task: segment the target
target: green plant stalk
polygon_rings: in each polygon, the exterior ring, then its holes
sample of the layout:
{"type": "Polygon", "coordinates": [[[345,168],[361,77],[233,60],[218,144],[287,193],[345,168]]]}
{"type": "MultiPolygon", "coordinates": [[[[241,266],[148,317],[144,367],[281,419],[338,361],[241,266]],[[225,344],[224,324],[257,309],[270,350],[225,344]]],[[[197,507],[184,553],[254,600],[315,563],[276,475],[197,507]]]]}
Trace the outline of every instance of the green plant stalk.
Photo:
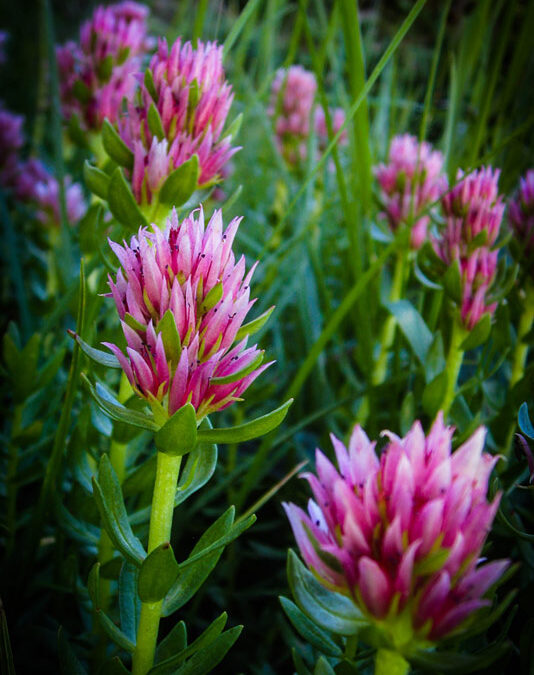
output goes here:
{"type": "Polygon", "coordinates": [[[410,670],[410,664],[397,652],[382,648],[377,651],[375,663],[375,675],[406,675],[410,670]]]}
{"type": "Polygon", "coordinates": [[[6,523],[8,531],[8,538],[5,550],[5,557],[9,558],[15,542],[16,516],[16,505],[17,493],[16,476],[19,458],[18,447],[17,442],[13,440],[16,435],[22,428],[22,416],[23,404],[19,404],[14,407],[11,435],[11,439],[8,448],[8,460],[7,465],[6,488],[7,503],[6,514],[6,523]]]}
{"type": "Polygon", "coordinates": [[[529,346],[524,340],[526,336],[530,331],[534,322],[534,284],[529,281],[526,286],[525,293],[526,293],[523,310],[521,315],[517,333],[517,341],[513,356],[512,368],[512,372],[510,380],[510,389],[523,377],[529,346]]]}
{"type": "MultiPolygon", "coordinates": [[[[150,521],[148,550],[149,554],[160,545],[170,541],[176,489],[181,461],[181,456],[176,457],[159,452],[157,452],[157,465],[150,521]]],[[[133,655],[133,675],[145,675],[153,665],[163,600],[151,603],[142,603],[135,651],[133,655]]]]}
{"type": "MultiPolygon", "coordinates": [[[[390,313],[384,323],[382,328],[380,340],[380,351],[371,376],[371,381],[374,386],[380,385],[385,381],[387,370],[387,358],[395,337],[396,321],[395,317],[390,313]]],[[[396,302],[401,298],[405,271],[406,251],[400,250],[397,255],[395,265],[393,278],[389,298],[389,302],[396,302]]]]}
{"type": "Polygon", "coordinates": [[[441,408],[446,419],[451,406],[454,400],[456,385],[463,359],[464,352],[461,348],[461,345],[467,335],[467,331],[460,322],[459,318],[455,317],[452,324],[452,328],[449,351],[447,357],[446,363],[447,381],[447,387],[444,399],[441,408]]]}

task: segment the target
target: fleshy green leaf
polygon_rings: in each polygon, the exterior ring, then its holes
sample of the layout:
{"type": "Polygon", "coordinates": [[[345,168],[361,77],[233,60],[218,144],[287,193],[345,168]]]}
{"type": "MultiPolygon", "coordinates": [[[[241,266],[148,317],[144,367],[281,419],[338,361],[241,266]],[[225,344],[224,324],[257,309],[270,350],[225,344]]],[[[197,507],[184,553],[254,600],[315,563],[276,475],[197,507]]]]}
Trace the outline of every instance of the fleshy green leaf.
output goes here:
{"type": "Polygon", "coordinates": [[[209,291],[204,299],[201,304],[200,309],[201,313],[204,314],[214,307],[221,299],[223,294],[223,287],[222,282],[219,282],[209,291]]]}
{"type": "Polygon", "coordinates": [[[248,323],[241,326],[236,335],[235,341],[238,342],[248,335],[251,335],[257,332],[265,325],[273,311],[275,307],[273,306],[268,309],[268,310],[258,317],[248,323]]]}
{"type": "Polygon", "coordinates": [[[473,349],[487,341],[491,330],[491,319],[490,314],[486,313],[480,319],[469,333],[460,346],[463,351],[473,349]]]}
{"type": "Polygon", "coordinates": [[[331,656],[340,656],[342,652],[341,648],[336,644],[327,632],[320,628],[307,617],[295,604],[281,595],[279,599],[283,609],[294,627],[305,640],[325,654],[331,656]]]}
{"type": "Polygon", "coordinates": [[[126,324],[132,329],[137,331],[146,332],[146,326],[139,321],[132,315],[130,313],[126,312],[123,319],[126,324]]]}
{"type": "Polygon", "coordinates": [[[235,139],[238,134],[241,127],[243,116],[241,112],[232,122],[224,133],[223,138],[230,137],[228,138],[235,139]]]}
{"type": "Polygon", "coordinates": [[[104,148],[110,157],[119,165],[129,169],[133,169],[134,157],[133,153],[128,147],[121,138],[116,130],[110,122],[106,119],[105,119],[102,126],[102,140],[104,148]]]}
{"type": "Polygon", "coordinates": [[[143,602],[150,603],[162,600],[173,584],[179,572],[177,563],[170,543],[163,543],[151,552],[143,562],[139,571],[138,590],[139,596],[143,602]]]}
{"type": "Polygon", "coordinates": [[[130,526],[119,482],[107,455],[105,453],[101,459],[98,474],[98,480],[93,477],[93,493],[105,528],[114,545],[125,557],[129,561],[140,567],[147,554],[138,538],[134,535],[130,526]]]}
{"type": "Polygon", "coordinates": [[[165,181],[159,193],[159,203],[177,207],[187,202],[197,187],[199,172],[199,165],[198,156],[195,154],[188,160],[171,172],[165,181]]]}
{"type": "Polygon", "coordinates": [[[449,673],[453,675],[459,675],[478,671],[488,666],[506,653],[511,647],[511,643],[507,642],[498,642],[474,654],[466,654],[462,653],[445,651],[423,652],[418,652],[408,658],[414,665],[430,672],[449,673]]]}
{"type": "Polygon", "coordinates": [[[518,418],[518,423],[521,430],[525,435],[534,440],[534,426],[533,426],[529,416],[528,407],[527,403],[523,402],[519,409],[518,418]]]}
{"type": "Polygon", "coordinates": [[[154,437],[155,445],[159,451],[172,456],[181,456],[190,452],[195,448],[197,437],[197,425],[195,409],[190,403],[187,403],[175,412],[157,432],[154,437]]]}
{"type": "Polygon", "coordinates": [[[321,656],[317,662],[314,670],[313,675],[336,675],[336,673],[330,665],[324,656],[321,656]]]}
{"type": "Polygon", "coordinates": [[[128,639],[135,643],[140,613],[140,602],[137,593],[137,581],[139,572],[137,567],[126,561],[122,564],[121,571],[119,577],[119,597],[120,625],[122,630],[128,639]]]}
{"type": "Polygon", "coordinates": [[[69,330],[68,333],[79,345],[84,354],[90,358],[93,361],[106,367],[115,368],[121,368],[120,363],[114,354],[97,349],[92,347],[73,331],[69,330]]]}
{"type": "Polygon", "coordinates": [[[135,643],[128,639],[126,635],[119,629],[107,615],[107,614],[100,609],[95,612],[100,625],[109,638],[121,648],[130,653],[135,652],[135,643]]]}
{"type": "Polygon", "coordinates": [[[361,627],[367,623],[362,614],[350,599],[338,593],[326,589],[318,582],[310,571],[306,568],[293,551],[289,550],[287,568],[289,584],[293,595],[301,610],[307,614],[316,624],[325,629],[334,633],[347,636],[356,634],[361,627]]]}
{"type": "Polygon", "coordinates": [[[284,419],[291,404],[294,399],[289,399],[283,405],[271,412],[263,416],[251,421],[238,426],[221,429],[198,429],[198,438],[199,442],[225,443],[235,443],[247,441],[264,435],[275,429],[284,419]]]}
{"type": "Polygon", "coordinates": [[[91,164],[86,160],[83,166],[83,174],[85,182],[90,191],[103,200],[107,200],[110,180],[109,175],[91,164]]]}
{"type": "Polygon", "coordinates": [[[158,323],[156,327],[156,332],[161,333],[163,342],[165,346],[165,353],[167,357],[174,365],[178,363],[181,353],[181,340],[177,329],[175,317],[170,309],[168,309],[158,323]]]}
{"type": "Polygon", "coordinates": [[[163,140],[165,137],[165,133],[163,127],[161,118],[159,113],[154,103],[152,102],[149,107],[147,118],[148,127],[153,135],[156,136],[159,141],[163,140]]]}
{"type": "Polygon", "coordinates": [[[461,305],[462,299],[462,286],[460,269],[458,260],[456,258],[449,266],[443,276],[443,286],[446,294],[454,300],[456,304],[461,305]]]}
{"type": "Polygon", "coordinates": [[[131,188],[125,177],[122,169],[118,166],[113,172],[109,182],[107,198],[109,208],[114,217],[123,225],[131,230],[136,231],[142,226],[148,226],[148,222],[139,207],[135,199],[131,188]]]}
{"type": "MultiPolygon", "coordinates": [[[[221,546],[204,557],[197,564],[184,569],[165,597],[162,610],[163,616],[168,616],[182,607],[197,591],[204,582],[216,565],[225,547],[221,546]]],[[[192,557],[220,539],[231,530],[234,520],[235,510],[232,506],[213,523],[203,534],[191,552],[192,557]]]]}
{"type": "MultiPolygon", "coordinates": [[[[206,484],[212,476],[216,468],[218,451],[216,445],[212,443],[199,442],[194,451],[189,454],[184,468],[180,476],[177,488],[175,500],[175,507],[182,503],[190,496],[206,484]]],[[[212,428],[209,421],[206,417],[201,424],[199,430],[212,428]]]]}
{"type": "Polygon", "coordinates": [[[98,382],[95,388],[86,375],[82,373],[81,377],[93,398],[101,410],[112,419],[145,429],[152,431],[156,431],[160,428],[151,418],[144,414],[134,410],[125,407],[117,401],[98,382]]]}
{"type": "Polygon", "coordinates": [[[401,300],[391,303],[387,303],[385,306],[396,319],[400,329],[406,338],[414,354],[424,366],[428,350],[432,342],[432,335],[426,324],[420,314],[410,302],[406,300],[401,300]]]}
{"type": "Polygon", "coordinates": [[[212,670],[219,664],[238,638],[242,630],[243,626],[236,626],[231,629],[219,635],[207,645],[200,649],[180,667],[171,670],[163,669],[163,664],[159,664],[149,671],[150,675],[162,675],[165,673],[176,675],[204,675],[212,670]]]}
{"type": "Polygon", "coordinates": [[[436,376],[426,385],[423,391],[422,402],[423,408],[428,415],[432,417],[437,413],[441,406],[446,393],[448,381],[448,374],[446,370],[444,370],[436,376]]]}
{"type": "Polygon", "coordinates": [[[152,99],[156,102],[158,101],[158,97],[154,82],[153,77],[152,71],[148,67],[145,71],[144,80],[144,84],[152,99]]]}
{"type": "Polygon", "coordinates": [[[231,383],[240,380],[258,368],[262,363],[264,356],[264,351],[261,351],[251,364],[238,371],[226,376],[218,377],[212,377],[210,383],[213,385],[222,385],[231,383]]]}
{"type": "Polygon", "coordinates": [[[187,631],[184,621],[181,621],[176,624],[158,646],[156,650],[156,656],[155,660],[156,664],[166,660],[177,654],[185,649],[187,645],[187,631]]]}
{"type": "Polygon", "coordinates": [[[104,663],[102,667],[98,670],[98,675],[129,675],[130,671],[126,668],[118,656],[115,656],[104,663]]]}

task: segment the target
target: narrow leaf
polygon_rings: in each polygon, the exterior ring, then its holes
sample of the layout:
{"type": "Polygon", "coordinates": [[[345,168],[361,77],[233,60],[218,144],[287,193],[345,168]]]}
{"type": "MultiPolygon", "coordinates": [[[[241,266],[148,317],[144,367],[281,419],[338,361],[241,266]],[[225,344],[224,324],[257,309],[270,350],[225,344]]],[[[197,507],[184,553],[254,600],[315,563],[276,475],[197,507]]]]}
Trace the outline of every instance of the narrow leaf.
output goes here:
{"type": "Polygon", "coordinates": [[[110,157],[121,166],[131,169],[133,168],[134,158],[133,152],[128,147],[121,138],[116,130],[107,119],[105,119],[102,128],[102,140],[104,148],[110,157]]]}
{"type": "Polygon", "coordinates": [[[151,103],[148,110],[147,119],[148,126],[152,134],[160,141],[165,138],[165,133],[163,127],[162,121],[159,113],[154,103],[151,103]]]}
{"type": "Polygon", "coordinates": [[[183,407],[176,411],[156,433],[154,437],[155,445],[159,451],[172,456],[181,456],[190,452],[195,448],[197,437],[197,425],[195,409],[190,403],[186,403],[183,407]]]}
{"type": "Polygon", "coordinates": [[[106,367],[115,368],[121,368],[120,363],[114,354],[91,347],[88,343],[86,343],[75,331],[67,330],[68,334],[76,341],[85,355],[95,362],[106,367]]]}
{"type": "Polygon", "coordinates": [[[191,196],[196,189],[199,175],[199,164],[198,157],[196,154],[169,174],[159,193],[159,202],[171,206],[179,206],[188,201],[191,196]]]}
{"type": "Polygon", "coordinates": [[[258,368],[262,363],[264,356],[264,351],[261,351],[251,364],[238,371],[226,376],[218,377],[212,377],[210,383],[213,385],[222,385],[231,383],[240,380],[258,368]]]}
{"type": "Polygon", "coordinates": [[[91,164],[86,160],[83,166],[83,174],[85,182],[90,191],[103,200],[107,200],[110,179],[109,175],[91,164]]]}
{"type": "Polygon", "coordinates": [[[525,435],[534,440],[534,427],[530,419],[528,410],[528,406],[526,402],[523,402],[519,409],[518,418],[518,423],[521,430],[525,435]]]}
{"type": "Polygon", "coordinates": [[[163,599],[173,584],[179,572],[178,567],[171,545],[167,542],[154,549],[143,562],[139,571],[138,590],[139,596],[142,602],[150,603],[157,602],[163,599]]]}
{"type": "Polygon", "coordinates": [[[273,306],[261,315],[255,319],[246,324],[242,325],[238,331],[235,338],[236,342],[238,342],[248,335],[251,335],[257,332],[265,325],[273,311],[275,307],[273,306]]]}
{"type": "Polygon", "coordinates": [[[135,199],[130,186],[125,177],[122,169],[118,166],[113,172],[109,182],[107,198],[109,208],[114,217],[123,225],[131,230],[136,231],[141,226],[148,226],[148,222],[139,207],[135,199]]]}
{"type": "Polygon", "coordinates": [[[343,653],[341,649],[324,630],[315,625],[295,604],[285,597],[281,596],[279,599],[284,611],[295,628],[305,640],[325,654],[331,656],[339,656],[343,653]]]}
{"type": "Polygon", "coordinates": [[[226,443],[235,443],[247,441],[264,435],[278,427],[284,419],[294,399],[290,399],[278,408],[263,416],[251,421],[238,426],[222,429],[198,430],[198,440],[201,442],[226,443]]]}
{"type": "Polygon", "coordinates": [[[386,307],[396,319],[399,326],[411,347],[414,354],[424,366],[428,350],[432,342],[432,335],[420,314],[410,302],[406,300],[401,300],[391,303],[387,303],[386,307]]]}

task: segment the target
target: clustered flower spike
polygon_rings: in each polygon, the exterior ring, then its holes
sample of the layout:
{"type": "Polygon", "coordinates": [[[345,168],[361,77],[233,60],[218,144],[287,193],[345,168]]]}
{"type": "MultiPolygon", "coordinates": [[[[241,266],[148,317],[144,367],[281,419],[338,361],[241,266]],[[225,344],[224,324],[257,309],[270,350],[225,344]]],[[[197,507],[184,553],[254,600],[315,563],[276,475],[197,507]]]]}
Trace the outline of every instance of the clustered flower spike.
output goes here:
{"type": "Polygon", "coordinates": [[[493,314],[498,303],[488,301],[489,292],[496,277],[498,252],[495,246],[503,216],[505,206],[501,195],[498,194],[498,178],[501,171],[486,167],[465,176],[460,169],[457,176],[457,184],[442,198],[442,209],[446,219],[445,228],[440,237],[433,242],[436,253],[448,265],[458,261],[461,276],[462,292],[461,317],[465,327],[470,331],[485,313],[493,314]]]}
{"type": "Polygon", "coordinates": [[[305,473],[316,500],[309,500],[308,514],[292,503],[284,505],[303,558],[316,577],[328,588],[349,595],[370,623],[396,648],[408,654],[457,630],[478,609],[490,604],[483,596],[509,565],[507,559],[481,565],[480,553],[499,504],[500,494],[489,504],[486,499],[489,475],[498,458],[483,452],[485,429],[480,427],[467,442],[451,454],[452,428],[444,426],[441,412],[426,439],[419,421],[403,439],[390,432],[383,432],[390,440],[378,459],[373,444],[358,425],[353,430],[348,449],[332,435],[339,471],[318,449],[316,456],[317,475],[305,473]]]}
{"type": "MultiPolygon", "coordinates": [[[[298,64],[285,69],[278,69],[272,84],[271,97],[268,113],[273,119],[275,124],[276,144],[284,159],[291,165],[295,165],[307,158],[307,144],[310,133],[311,125],[317,135],[319,150],[323,149],[327,146],[328,135],[324,111],[320,106],[316,107],[314,117],[312,111],[315,101],[317,86],[315,75],[298,64]]],[[[337,108],[331,111],[333,131],[335,135],[345,122],[345,116],[342,108],[337,108]]],[[[344,133],[339,140],[341,144],[346,143],[348,137],[344,133]]]]}
{"type": "MultiPolygon", "coordinates": [[[[24,160],[19,156],[24,142],[23,130],[24,116],[15,115],[4,109],[0,102],[0,185],[11,191],[16,199],[33,207],[38,220],[45,225],[58,226],[61,220],[58,182],[39,159],[32,158],[24,160]]],[[[75,223],[84,215],[86,207],[81,186],[74,182],[67,176],[65,180],[65,195],[67,210],[67,217],[70,223],[75,223]]]]}
{"type": "Polygon", "coordinates": [[[119,135],[134,154],[134,164],[131,177],[133,193],[139,204],[150,204],[154,194],[160,190],[167,176],[196,154],[199,162],[198,187],[205,187],[215,183],[221,179],[225,165],[239,148],[231,146],[231,135],[225,136],[223,130],[233,98],[230,84],[226,81],[222,61],[222,47],[213,42],[199,42],[194,49],[190,42],[182,43],[180,37],[169,50],[165,39],[159,40],[157,52],[152,58],[149,68],[153,85],[147,88],[146,80],[141,86],[139,106],[130,102],[127,115],[119,119],[119,135]],[[162,128],[157,136],[149,122],[149,113],[151,106],[155,106],[162,128]]]}
{"type": "Polygon", "coordinates": [[[189,401],[195,409],[199,420],[209,413],[226,407],[236,400],[269,364],[260,365],[263,353],[255,346],[247,347],[247,337],[236,337],[245,317],[255,301],[250,299],[250,282],[255,266],[245,275],[245,260],[243,256],[236,262],[231,247],[241,218],[234,218],[224,231],[221,211],[215,211],[206,228],[202,207],[179,222],[174,209],[165,230],[141,228],[138,235],[122,246],[109,242],[121,264],[115,281],[110,277],[109,284],[120,318],[127,344],[126,355],[114,344],[104,343],[116,355],[134,390],[150,402],[158,401],[171,415],[189,401]]]}
{"type": "Polygon", "coordinates": [[[447,188],[447,180],[443,173],[443,156],[441,152],[433,150],[431,145],[426,142],[419,143],[413,135],[406,134],[393,137],[390,147],[388,163],[378,165],[375,170],[381,193],[381,201],[390,227],[394,231],[403,223],[411,226],[411,245],[413,249],[419,249],[426,239],[430,218],[428,214],[421,215],[422,211],[439,198],[447,188]]]}
{"type": "Polygon", "coordinates": [[[128,0],[114,5],[97,7],[91,18],[81,26],[79,45],[71,41],[57,48],[57,56],[60,80],[60,93],[64,116],[69,119],[74,113],[78,115],[83,126],[89,130],[99,130],[106,117],[112,122],[116,121],[124,98],[130,99],[136,88],[135,74],[140,70],[142,57],[153,47],[153,40],[147,37],[146,30],[148,7],[128,0]]]}
{"type": "Polygon", "coordinates": [[[509,216],[513,229],[516,242],[520,245],[521,251],[521,256],[527,263],[525,266],[534,277],[534,169],[530,169],[520,180],[520,184],[519,189],[514,199],[509,202],[509,216]]]}

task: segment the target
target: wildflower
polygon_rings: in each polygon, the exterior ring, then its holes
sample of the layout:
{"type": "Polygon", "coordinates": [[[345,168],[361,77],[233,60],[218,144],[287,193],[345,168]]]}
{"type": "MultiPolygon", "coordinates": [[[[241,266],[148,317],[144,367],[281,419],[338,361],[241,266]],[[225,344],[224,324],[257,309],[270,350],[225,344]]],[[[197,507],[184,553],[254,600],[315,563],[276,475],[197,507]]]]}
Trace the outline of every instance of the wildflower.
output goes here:
{"type": "Polygon", "coordinates": [[[234,402],[269,364],[260,366],[263,353],[254,346],[247,348],[247,337],[236,340],[238,332],[254,300],[250,300],[250,283],[254,267],[245,275],[244,256],[235,262],[232,243],[241,219],[234,218],[223,232],[222,211],[215,211],[205,228],[202,207],[179,222],[174,209],[165,230],[141,228],[137,237],[133,237],[129,245],[110,244],[121,264],[115,281],[110,277],[109,284],[120,318],[127,345],[125,356],[115,344],[104,343],[117,357],[133,388],[142,397],[161,403],[170,415],[189,401],[194,407],[199,419],[234,402]]]}
{"type": "MultiPolygon", "coordinates": [[[[328,144],[328,133],[324,109],[320,106],[316,106],[314,126],[318,139],[319,150],[324,151],[328,144]]],[[[343,108],[335,108],[330,111],[332,122],[332,128],[333,136],[337,134],[345,122],[345,114],[343,108]]],[[[346,130],[342,132],[338,142],[341,146],[347,144],[348,136],[346,130]]]]}
{"type": "Polygon", "coordinates": [[[221,178],[225,164],[238,149],[231,146],[231,135],[224,135],[223,130],[233,98],[231,87],[225,78],[222,62],[222,47],[213,42],[199,43],[194,49],[189,41],[183,44],[179,38],[169,49],[165,40],[160,40],[157,51],[150,63],[149,70],[153,86],[147,87],[146,81],[141,85],[139,105],[129,104],[128,113],[119,120],[119,135],[135,155],[131,177],[133,193],[139,204],[150,204],[168,175],[196,154],[199,162],[198,187],[205,187],[218,182],[221,178]],[[158,117],[156,130],[150,118],[150,109],[158,117]]]}
{"type": "MultiPolygon", "coordinates": [[[[534,169],[530,169],[520,180],[520,186],[515,198],[510,201],[509,206],[509,215],[516,241],[520,248],[520,255],[525,257],[529,261],[534,253],[534,169]]],[[[534,265],[530,264],[527,269],[532,270],[534,265]]]]}
{"type": "Polygon", "coordinates": [[[459,182],[442,198],[442,206],[446,219],[445,228],[440,237],[433,242],[435,251],[448,267],[457,261],[460,271],[461,293],[461,318],[464,325],[468,330],[472,329],[484,314],[493,314],[498,304],[489,300],[490,291],[496,278],[498,250],[494,248],[499,232],[504,210],[504,204],[498,190],[499,169],[494,171],[489,167],[474,172],[463,178],[463,172],[459,171],[457,178],[459,182]]]}
{"type": "Polygon", "coordinates": [[[318,579],[327,587],[349,595],[367,619],[391,645],[408,655],[420,646],[426,646],[462,628],[466,620],[478,609],[491,604],[483,595],[510,564],[505,560],[480,565],[480,552],[498,507],[500,494],[490,504],[486,500],[489,476],[498,458],[483,452],[485,429],[481,427],[455,452],[451,454],[452,427],[445,427],[440,412],[427,438],[417,421],[405,438],[400,438],[390,432],[384,432],[390,441],[378,459],[373,444],[358,425],[353,430],[348,449],[332,435],[339,471],[318,449],[316,456],[317,477],[312,472],[303,475],[309,482],[315,498],[309,501],[307,514],[293,503],[284,505],[303,558],[318,579]]]}
{"type": "Polygon", "coordinates": [[[92,17],[81,26],[79,45],[71,41],[57,48],[57,56],[60,79],[60,94],[65,118],[77,114],[85,127],[90,130],[99,130],[106,117],[113,123],[117,119],[123,100],[132,96],[136,86],[135,74],[140,70],[142,57],[152,46],[153,42],[146,34],[146,21],[149,8],[134,2],[126,1],[114,5],[97,7],[92,17]]]}
{"type": "Polygon", "coordinates": [[[376,167],[375,172],[380,188],[380,198],[390,227],[394,231],[402,224],[409,225],[411,229],[411,245],[414,250],[420,248],[426,239],[430,218],[428,214],[422,215],[423,211],[439,198],[447,186],[447,181],[442,172],[444,159],[441,152],[433,150],[431,145],[426,142],[419,143],[414,136],[404,134],[393,138],[389,152],[389,162],[376,167]]]}

